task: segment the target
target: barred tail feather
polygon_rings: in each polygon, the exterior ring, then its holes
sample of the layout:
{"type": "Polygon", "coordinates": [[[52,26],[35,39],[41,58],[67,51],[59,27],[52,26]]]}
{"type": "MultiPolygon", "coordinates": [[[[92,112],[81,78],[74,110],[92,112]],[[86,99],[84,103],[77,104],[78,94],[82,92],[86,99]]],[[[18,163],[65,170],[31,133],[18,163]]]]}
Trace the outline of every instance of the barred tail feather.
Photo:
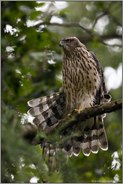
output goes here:
{"type": "Polygon", "coordinates": [[[74,139],[73,140],[73,154],[76,156],[78,156],[80,152],[81,148],[80,150],[80,142],[78,142],[76,138],[74,139]]]}
{"type": "MultiPolygon", "coordinates": [[[[83,143],[82,141],[81,147],[82,151],[85,156],[89,156],[91,152],[91,148],[90,139],[91,138],[89,135],[88,137],[84,138],[86,137],[83,138],[83,143]]],[[[84,135],[88,136],[86,134],[83,135],[86,136],[84,135]]]]}
{"type": "Polygon", "coordinates": [[[54,165],[56,168],[56,164],[57,165],[55,156],[56,150],[55,146],[52,145],[52,144],[44,142],[41,146],[43,148],[42,151],[43,151],[42,154],[44,160],[48,160],[48,162],[50,169],[50,171],[53,167],[54,165]]]}
{"type": "Polygon", "coordinates": [[[64,146],[64,150],[66,151],[68,156],[71,157],[73,153],[72,142],[72,140],[70,139],[68,140],[67,140],[64,146]]]}
{"type": "MultiPolygon", "coordinates": [[[[41,145],[43,149],[43,154],[44,158],[48,157],[48,161],[50,166],[54,165],[56,163],[56,159],[55,156],[58,149],[59,151],[59,148],[62,152],[64,150],[67,156],[67,157],[71,157],[72,155],[77,156],[81,153],[82,151],[85,156],[89,156],[92,153],[97,154],[100,147],[102,150],[106,150],[108,149],[108,145],[107,138],[103,122],[103,118],[104,117],[100,116],[99,117],[98,116],[94,122],[90,118],[90,122],[85,122],[85,124],[83,124],[81,137],[80,136],[73,137],[64,142],[64,144],[60,147],[58,147],[49,143],[45,143],[41,145]]],[[[65,136],[64,134],[61,136],[65,136]]],[[[70,129],[69,131],[71,131],[70,129]]],[[[50,118],[51,120],[51,117],[50,118]]],[[[69,132],[68,133],[69,135],[69,132]]]]}
{"type": "Polygon", "coordinates": [[[82,134],[81,136],[72,138],[70,142],[70,140],[65,143],[64,148],[65,150],[68,154],[71,153],[71,149],[75,156],[78,156],[81,150],[85,156],[89,156],[91,152],[95,154],[97,154],[100,147],[103,150],[107,150],[108,148],[108,143],[106,134],[103,122],[103,118],[100,116],[99,118],[98,116],[98,121],[94,120],[96,121],[93,123],[91,118],[91,123],[89,122],[85,122],[86,125],[83,127],[82,134]]]}
{"type": "Polygon", "coordinates": [[[98,153],[99,149],[99,144],[98,135],[98,131],[99,130],[95,129],[93,131],[92,129],[91,136],[91,152],[95,154],[98,153]]]}
{"type": "Polygon", "coordinates": [[[108,149],[108,142],[106,133],[103,121],[103,119],[101,116],[97,119],[99,119],[100,127],[100,129],[98,131],[99,141],[99,145],[102,150],[107,151],[108,149]]]}

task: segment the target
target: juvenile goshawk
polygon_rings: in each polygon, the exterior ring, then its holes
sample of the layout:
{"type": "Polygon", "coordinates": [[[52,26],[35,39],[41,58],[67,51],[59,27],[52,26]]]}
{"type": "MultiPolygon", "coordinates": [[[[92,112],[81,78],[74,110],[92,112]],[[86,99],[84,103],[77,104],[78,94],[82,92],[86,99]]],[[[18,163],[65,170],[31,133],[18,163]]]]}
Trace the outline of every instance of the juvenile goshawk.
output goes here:
{"type": "MultiPolygon", "coordinates": [[[[55,128],[57,128],[58,123],[64,118],[70,114],[74,111],[78,111],[79,112],[86,108],[91,107],[98,104],[102,104],[110,101],[110,96],[107,92],[105,85],[102,67],[94,54],[87,49],[85,45],[80,42],[76,37],[68,37],[61,40],[59,45],[63,48],[64,55],[63,58],[63,65],[62,69],[63,81],[63,85],[60,91],[49,96],[42,97],[28,101],[28,105],[32,108],[29,109],[28,113],[34,117],[33,123],[37,125],[38,128],[42,131],[50,131],[55,128]]],[[[83,122],[81,129],[81,136],[76,136],[71,138],[65,142],[63,147],[66,152],[70,155],[74,154],[76,156],[82,151],[84,155],[89,156],[90,152],[97,153],[99,149],[106,150],[108,149],[108,145],[107,138],[104,126],[103,119],[106,115],[102,115],[88,121],[83,122]]],[[[43,142],[42,146],[46,154],[51,154],[53,150],[52,143],[43,142]]]]}

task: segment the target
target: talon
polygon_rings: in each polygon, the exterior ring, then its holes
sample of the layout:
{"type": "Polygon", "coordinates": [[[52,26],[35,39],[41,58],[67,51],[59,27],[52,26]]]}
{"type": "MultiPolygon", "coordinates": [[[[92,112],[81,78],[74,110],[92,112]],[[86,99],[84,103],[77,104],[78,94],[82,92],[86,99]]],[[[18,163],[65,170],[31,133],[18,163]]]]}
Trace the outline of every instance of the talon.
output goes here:
{"type": "Polygon", "coordinates": [[[75,109],[76,112],[79,113],[83,110],[81,109],[75,109]]]}

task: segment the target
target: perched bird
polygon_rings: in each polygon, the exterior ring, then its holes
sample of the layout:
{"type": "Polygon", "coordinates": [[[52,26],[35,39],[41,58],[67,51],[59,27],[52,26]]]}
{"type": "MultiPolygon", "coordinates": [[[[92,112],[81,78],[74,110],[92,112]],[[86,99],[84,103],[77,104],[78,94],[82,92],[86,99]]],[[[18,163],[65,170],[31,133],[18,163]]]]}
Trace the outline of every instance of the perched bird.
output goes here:
{"type": "MultiPolygon", "coordinates": [[[[92,107],[95,105],[101,104],[109,102],[111,98],[106,89],[102,68],[94,53],[88,50],[85,45],[80,42],[78,38],[74,37],[68,37],[61,40],[59,44],[63,49],[64,54],[63,58],[62,75],[63,79],[63,83],[62,87],[58,92],[51,95],[38,98],[28,101],[29,109],[28,113],[34,117],[33,123],[42,131],[50,132],[55,128],[57,128],[57,126],[62,119],[64,119],[74,111],[76,111],[79,113],[86,108],[92,107]]],[[[85,156],[89,156],[90,153],[97,153],[99,149],[106,150],[108,149],[108,143],[103,121],[105,115],[101,115],[87,121],[85,121],[81,126],[81,135],[79,136],[73,137],[69,139],[64,143],[63,147],[66,152],[70,156],[73,154],[77,156],[81,150],[85,156]]],[[[55,151],[54,147],[53,147],[52,143],[43,142],[42,144],[43,150],[45,154],[53,155],[55,151]]]]}

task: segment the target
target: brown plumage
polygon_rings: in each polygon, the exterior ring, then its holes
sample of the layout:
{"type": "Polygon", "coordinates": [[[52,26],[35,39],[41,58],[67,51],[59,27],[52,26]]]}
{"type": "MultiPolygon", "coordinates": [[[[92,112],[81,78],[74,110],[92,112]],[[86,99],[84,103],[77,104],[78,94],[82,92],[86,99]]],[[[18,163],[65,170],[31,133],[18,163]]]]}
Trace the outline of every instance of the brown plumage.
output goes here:
{"type": "MultiPolygon", "coordinates": [[[[85,45],[80,42],[76,37],[68,37],[60,41],[60,45],[63,49],[64,53],[63,62],[62,75],[63,73],[63,85],[61,90],[57,93],[55,93],[49,96],[42,97],[28,101],[28,105],[32,108],[29,109],[28,113],[32,115],[34,118],[33,122],[38,126],[40,130],[48,132],[57,127],[58,123],[69,114],[70,114],[75,110],[79,112],[84,109],[93,106],[97,104],[101,104],[110,101],[110,97],[107,93],[104,80],[103,71],[99,62],[94,54],[87,49],[85,45]]],[[[97,153],[100,147],[103,150],[107,150],[108,146],[107,137],[105,131],[103,120],[105,116],[101,115],[87,121],[83,122],[81,129],[81,136],[77,137],[71,137],[68,141],[64,143],[63,147],[66,152],[70,156],[73,154],[77,156],[81,150],[86,157],[91,153],[97,153]]],[[[46,156],[47,154],[54,155],[53,152],[57,148],[53,148],[52,144],[44,142],[42,146],[46,156]]]]}

